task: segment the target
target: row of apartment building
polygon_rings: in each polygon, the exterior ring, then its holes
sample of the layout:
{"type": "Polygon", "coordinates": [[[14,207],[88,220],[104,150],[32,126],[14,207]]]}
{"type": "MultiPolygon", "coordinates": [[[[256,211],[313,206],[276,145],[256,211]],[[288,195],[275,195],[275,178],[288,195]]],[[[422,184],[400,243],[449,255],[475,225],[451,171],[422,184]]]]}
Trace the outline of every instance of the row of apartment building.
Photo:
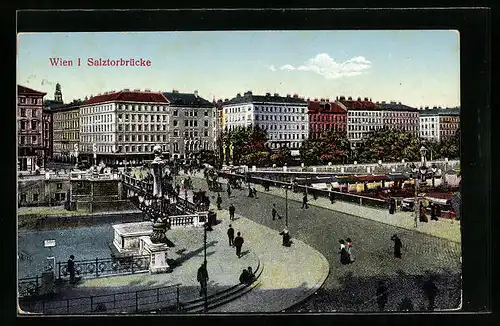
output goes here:
{"type": "Polygon", "coordinates": [[[430,109],[420,110],[398,103],[373,102],[367,98],[354,100],[350,98],[338,97],[332,101],[328,99],[305,99],[295,95],[280,96],[276,94],[255,95],[250,91],[230,99],[211,102],[199,96],[196,90],[192,93],[168,92],[156,92],[125,89],[121,91],[108,92],[68,104],[63,104],[61,86],[57,84],[53,100],[42,100],[46,93],[18,85],[18,123],[19,169],[32,171],[37,166],[42,167],[46,159],[52,159],[75,162],[78,156],[80,161],[114,163],[122,161],[139,161],[152,158],[152,149],[157,143],[173,157],[184,158],[203,150],[215,150],[223,132],[250,126],[267,130],[270,149],[288,146],[294,155],[298,155],[298,150],[306,139],[318,137],[320,133],[331,128],[346,133],[353,147],[357,147],[368,132],[385,127],[406,130],[427,139],[441,140],[454,134],[459,126],[459,109],[430,109]]]}

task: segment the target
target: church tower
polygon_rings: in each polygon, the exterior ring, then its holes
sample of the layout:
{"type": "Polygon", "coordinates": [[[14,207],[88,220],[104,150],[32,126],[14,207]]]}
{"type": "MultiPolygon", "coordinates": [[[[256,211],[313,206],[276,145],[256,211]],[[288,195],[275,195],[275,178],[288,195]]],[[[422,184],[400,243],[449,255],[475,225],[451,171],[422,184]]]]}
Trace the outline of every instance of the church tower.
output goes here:
{"type": "Polygon", "coordinates": [[[63,103],[62,95],[61,86],[58,82],[56,85],[56,89],[54,95],[54,101],[57,102],[63,103]]]}

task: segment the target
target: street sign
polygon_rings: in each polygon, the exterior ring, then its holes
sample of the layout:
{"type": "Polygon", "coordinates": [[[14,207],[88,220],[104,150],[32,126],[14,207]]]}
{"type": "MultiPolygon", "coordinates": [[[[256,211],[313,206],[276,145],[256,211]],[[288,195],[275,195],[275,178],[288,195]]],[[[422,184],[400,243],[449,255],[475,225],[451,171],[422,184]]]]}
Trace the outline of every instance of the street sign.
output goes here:
{"type": "Polygon", "coordinates": [[[56,245],[56,240],[54,239],[50,239],[48,240],[44,240],[44,247],[47,248],[55,247],[56,245]]]}

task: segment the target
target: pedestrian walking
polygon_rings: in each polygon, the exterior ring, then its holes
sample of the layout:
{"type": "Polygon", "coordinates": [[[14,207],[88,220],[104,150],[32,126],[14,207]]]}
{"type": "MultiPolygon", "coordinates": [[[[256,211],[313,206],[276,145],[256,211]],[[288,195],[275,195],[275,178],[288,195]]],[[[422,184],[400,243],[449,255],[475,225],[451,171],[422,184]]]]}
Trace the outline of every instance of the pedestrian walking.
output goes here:
{"type": "Polygon", "coordinates": [[[435,307],[435,298],[437,294],[438,290],[438,289],[433,280],[432,276],[423,286],[423,290],[428,300],[428,309],[429,311],[433,311],[435,307]]]}
{"type": "Polygon", "coordinates": [[[438,220],[436,212],[436,206],[438,206],[434,203],[430,203],[431,215],[431,220],[435,220],[436,221],[438,220]]]}
{"type": "Polygon", "coordinates": [[[435,210],[436,214],[436,218],[442,217],[441,216],[441,207],[438,203],[438,205],[436,205],[436,209],[435,210]]]}
{"type": "Polygon", "coordinates": [[[232,197],[231,196],[231,187],[229,183],[227,185],[227,190],[228,198],[232,197]]]}
{"type": "Polygon", "coordinates": [[[402,243],[400,239],[397,235],[398,234],[394,234],[391,238],[392,241],[394,241],[394,257],[396,258],[400,258],[401,260],[401,253],[402,243]]]}
{"type": "Polygon", "coordinates": [[[384,311],[384,309],[388,299],[388,291],[383,281],[379,281],[378,284],[378,286],[376,290],[377,300],[379,311],[384,311]]]}
{"type": "Polygon", "coordinates": [[[244,242],[244,240],[241,236],[241,233],[239,232],[238,231],[237,236],[234,240],[234,245],[236,248],[236,254],[238,257],[239,259],[241,256],[241,249],[244,242]]]}
{"type": "Polygon", "coordinates": [[[340,247],[339,253],[340,255],[340,263],[344,265],[349,263],[349,259],[347,250],[345,245],[345,241],[341,239],[340,241],[339,239],[340,247]]]}
{"type": "Polygon", "coordinates": [[[335,201],[335,194],[331,189],[329,193],[329,198],[332,205],[335,201]]]}
{"type": "Polygon", "coordinates": [[[234,229],[233,229],[231,224],[230,223],[227,233],[229,241],[229,246],[234,246],[234,229]]]}
{"type": "Polygon", "coordinates": [[[423,203],[421,201],[420,203],[419,209],[420,213],[420,219],[419,217],[420,222],[428,222],[428,220],[426,214],[426,209],[423,203]]]}
{"type": "Polygon", "coordinates": [[[302,209],[306,208],[307,210],[308,206],[308,203],[307,194],[304,192],[302,200],[302,207],[301,207],[302,209]]]}
{"type": "Polygon", "coordinates": [[[202,263],[197,273],[197,279],[200,284],[200,291],[199,295],[202,296],[206,292],[207,288],[207,282],[209,279],[208,273],[206,267],[206,262],[202,263]]]}
{"type": "Polygon", "coordinates": [[[216,201],[217,205],[217,209],[220,210],[221,210],[222,199],[219,193],[217,195],[217,199],[216,201]]]}
{"type": "Polygon", "coordinates": [[[234,219],[235,208],[233,204],[232,203],[229,207],[230,220],[233,221],[234,219]]]}
{"type": "MultiPolygon", "coordinates": [[[[275,220],[276,218],[277,212],[276,208],[276,204],[273,204],[272,211],[272,220],[275,220]]],[[[281,218],[280,216],[279,218],[281,218]]]]}
{"type": "Polygon", "coordinates": [[[256,200],[257,198],[257,191],[255,187],[253,189],[253,196],[256,200]]]}
{"type": "Polygon", "coordinates": [[[67,269],[70,276],[70,283],[75,283],[75,274],[74,259],[74,255],[70,255],[70,257],[67,263],[67,269]]]}
{"type": "Polygon", "coordinates": [[[189,189],[185,188],[184,189],[185,200],[187,201],[188,194],[188,190],[189,189]]]}
{"type": "Polygon", "coordinates": [[[396,209],[396,202],[394,198],[391,198],[389,204],[389,212],[390,214],[394,214],[396,209]]]}
{"type": "Polygon", "coordinates": [[[347,245],[346,243],[346,248],[349,258],[349,263],[353,263],[355,260],[355,258],[352,249],[353,243],[352,245],[352,240],[349,238],[346,239],[347,245]]]}

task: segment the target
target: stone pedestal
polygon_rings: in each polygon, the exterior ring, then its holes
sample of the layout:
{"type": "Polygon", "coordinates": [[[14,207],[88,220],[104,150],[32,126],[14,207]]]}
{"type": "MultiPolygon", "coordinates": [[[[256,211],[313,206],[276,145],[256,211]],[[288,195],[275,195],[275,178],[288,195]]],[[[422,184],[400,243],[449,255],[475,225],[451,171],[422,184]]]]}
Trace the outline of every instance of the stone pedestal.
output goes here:
{"type": "Polygon", "coordinates": [[[113,225],[114,233],[114,238],[113,242],[114,246],[120,254],[127,255],[136,255],[139,250],[140,242],[140,237],[144,236],[148,236],[153,233],[152,228],[152,222],[147,221],[145,222],[129,223],[119,224],[113,225]]]}
{"type": "Polygon", "coordinates": [[[42,295],[53,294],[55,290],[55,278],[54,271],[48,271],[42,273],[41,284],[41,286],[39,294],[42,295]]]}
{"type": "Polygon", "coordinates": [[[139,238],[140,244],[139,255],[150,255],[150,273],[156,274],[157,273],[161,273],[170,272],[171,269],[167,262],[167,253],[169,248],[167,244],[160,243],[156,244],[151,242],[150,236],[143,236],[139,238]]]}

